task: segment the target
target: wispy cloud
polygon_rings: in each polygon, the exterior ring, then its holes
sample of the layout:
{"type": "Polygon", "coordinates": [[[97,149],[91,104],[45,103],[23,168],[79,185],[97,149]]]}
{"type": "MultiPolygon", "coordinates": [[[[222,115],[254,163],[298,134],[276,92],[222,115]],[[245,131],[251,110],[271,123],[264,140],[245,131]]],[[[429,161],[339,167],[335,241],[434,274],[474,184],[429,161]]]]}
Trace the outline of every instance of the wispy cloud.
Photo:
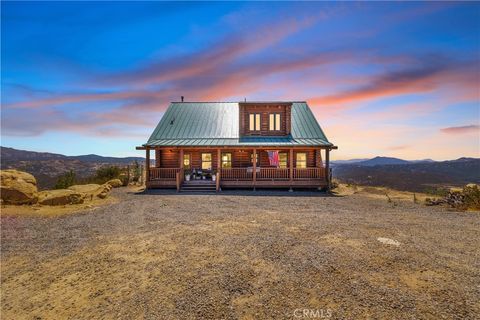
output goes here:
{"type": "Polygon", "coordinates": [[[467,126],[463,126],[449,127],[440,129],[441,132],[448,134],[464,134],[475,133],[480,134],[480,126],[478,125],[465,125],[467,126]]]}
{"type": "MultiPolygon", "coordinates": [[[[57,21],[41,32],[44,37],[36,37],[27,32],[23,38],[37,39],[36,42],[20,43],[20,50],[28,55],[28,63],[19,64],[17,52],[11,52],[7,72],[2,72],[2,136],[38,136],[50,132],[75,132],[78,136],[129,137],[143,135],[144,139],[162,115],[170,101],[178,101],[182,94],[189,101],[197,100],[276,99],[307,99],[319,121],[333,141],[342,146],[338,152],[361,153],[369,149],[371,153],[414,154],[424,149],[416,143],[459,139],[453,133],[478,133],[478,125],[451,127],[455,123],[469,123],[479,113],[471,106],[480,103],[480,64],[475,32],[468,27],[474,20],[471,8],[463,4],[392,4],[379,7],[364,3],[320,4],[316,3],[286,4],[256,4],[234,4],[235,10],[222,10],[227,4],[211,9],[210,5],[201,5],[195,10],[206,10],[201,14],[192,9],[188,20],[184,10],[173,11],[183,17],[162,16],[149,12],[146,19],[138,17],[134,21],[124,22],[130,12],[114,23],[102,15],[102,21],[107,28],[102,34],[67,35],[72,42],[63,43],[65,28],[59,26],[60,36],[49,41],[45,35],[54,35],[57,21]],[[452,21],[462,19],[462,23],[448,29],[440,22],[448,13],[445,6],[453,10],[452,21]],[[32,59],[30,52],[43,47],[40,60],[32,59]],[[449,113],[455,113],[455,122],[450,122],[449,113]],[[104,62],[119,57],[112,65],[104,62]],[[415,33],[416,28],[421,28],[421,36],[415,33]],[[372,141],[367,149],[364,141],[372,141]]],[[[10,39],[9,45],[2,46],[2,53],[17,44],[10,39]]],[[[80,24],[73,29],[80,33],[86,27],[80,24]]],[[[473,134],[461,139],[471,144],[473,134]]],[[[76,22],[85,21],[77,16],[76,22]]]]}
{"type": "Polygon", "coordinates": [[[391,146],[386,148],[389,150],[396,151],[400,150],[404,150],[409,148],[412,146],[408,145],[397,145],[395,146],[391,146]]]}
{"type": "Polygon", "coordinates": [[[317,20],[313,15],[312,17],[297,19],[287,19],[266,25],[257,26],[252,28],[251,33],[238,33],[230,34],[219,41],[212,45],[207,45],[203,50],[194,52],[188,55],[173,58],[158,62],[150,62],[139,68],[126,72],[110,75],[103,78],[104,82],[119,84],[148,85],[174,81],[184,79],[194,78],[203,75],[214,75],[221,72],[221,67],[254,53],[259,52],[276,44],[281,41],[298,32],[313,25],[317,20]]]}
{"type": "Polygon", "coordinates": [[[419,60],[415,67],[408,66],[403,69],[391,71],[365,79],[368,83],[365,85],[330,95],[322,96],[310,99],[313,104],[326,105],[346,104],[355,102],[405,94],[422,93],[429,92],[445,84],[452,84],[459,87],[468,88],[472,91],[477,89],[474,80],[478,77],[477,70],[471,68],[470,65],[478,65],[480,61],[468,62],[455,61],[438,56],[427,56],[419,60]]]}

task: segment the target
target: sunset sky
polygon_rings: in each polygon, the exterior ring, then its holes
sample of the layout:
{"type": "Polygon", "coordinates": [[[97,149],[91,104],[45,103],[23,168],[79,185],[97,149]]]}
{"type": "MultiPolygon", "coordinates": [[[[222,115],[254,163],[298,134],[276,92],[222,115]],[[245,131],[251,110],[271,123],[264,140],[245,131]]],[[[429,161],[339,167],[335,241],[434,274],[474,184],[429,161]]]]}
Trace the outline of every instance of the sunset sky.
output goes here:
{"type": "Polygon", "coordinates": [[[179,101],[181,94],[189,101],[307,100],[329,139],[340,148],[332,153],[333,159],[365,158],[380,155],[412,159],[453,159],[463,156],[480,157],[480,3],[387,3],[310,3],[198,3],[118,2],[48,3],[2,2],[1,41],[2,146],[74,155],[91,153],[114,156],[145,156],[134,147],[145,143],[171,101],[179,101]]]}

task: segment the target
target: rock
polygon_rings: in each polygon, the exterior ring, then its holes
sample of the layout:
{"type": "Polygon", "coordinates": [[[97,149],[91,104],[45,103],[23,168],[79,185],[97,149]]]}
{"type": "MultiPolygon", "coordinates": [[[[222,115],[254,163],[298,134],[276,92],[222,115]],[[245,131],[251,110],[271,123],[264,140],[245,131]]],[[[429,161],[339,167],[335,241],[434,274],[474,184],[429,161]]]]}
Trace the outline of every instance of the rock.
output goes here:
{"type": "Polygon", "coordinates": [[[75,204],[79,204],[84,202],[85,195],[86,194],[67,189],[60,189],[56,190],[51,190],[43,191],[38,194],[39,199],[39,203],[43,205],[58,205],[75,204]]]}
{"type": "Polygon", "coordinates": [[[427,206],[431,206],[440,205],[446,202],[445,201],[444,199],[433,199],[427,198],[425,199],[425,203],[427,206]]]}
{"type": "Polygon", "coordinates": [[[400,242],[397,241],[389,238],[378,237],[380,238],[377,238],[377,242],[378,241],[385,244],[397,246],[400,246],[400,242]]]}
{"type": "Polygon", "coordinates": [[[97,184],[75,185],[68,188],[70,190],[72,190],[80,193],[84,193],[87,199],[93,200],[94,196],[102,199],[107,197],[108,194],[112,187],[107,183],[102,185],[97,184]]]}
{"type": "Polygon", "coordinates": [[[123,184],[121,180],[119,179],[113,179],[109,181],[106,183],[110,185],[114,188],[117,188],[123,186],[123,184]]]}
{"type": "Polygon", "coordinates": [[[14,170],[0,170],[0,188],[1,198],[4,204],[35,204],[38,200],[36,180],[31,174],[25,172],[14,170]]]}

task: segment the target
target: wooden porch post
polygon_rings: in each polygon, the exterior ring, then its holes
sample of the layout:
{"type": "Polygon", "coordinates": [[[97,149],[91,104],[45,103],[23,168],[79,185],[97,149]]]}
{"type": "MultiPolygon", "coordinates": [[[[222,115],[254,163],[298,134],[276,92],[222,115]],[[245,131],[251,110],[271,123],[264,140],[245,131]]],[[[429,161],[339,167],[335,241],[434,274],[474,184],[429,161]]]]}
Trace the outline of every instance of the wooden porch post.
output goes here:
{"type": "Polygon", "coordinates": [[[156,148],[154,149],[155,155],[155,166],[156,168],[160,168],[161,166],[161,159],[160,161],[161,155],[161,149],[156,148]]]}
{"type": "Polygon", "coordinates": [[[179,156],[179,168],[183,169],[184,167],[184,163],[183,159],[184,155],[184,150],[182,149],[180,149],[179,156]]]}
{"type": "Polygon", "coordinates": [[[216,190],[217,192],[221,191],[220,182],[221,174],[220,176],[221,168],[221,153],[220,149],[217,149],[217,166],[216,183],[216,190]]]}
{"type": "Polygon", "coordinates": [[[328,147],[326,150],[325,166],[325,170],[327,185],[328,190],[330,190],[330,182],[331,184],[330,177],[329,158],[329,154],[330,150],[328,147]]]}
{"type": "Polygon", "coordinates": [[[256,167],[257,157],[256,148],[254,148],[253,151],[253,188],[255,191],[256,183],[256,167]]]}
{"type": "Polygon", "coordinates": [[[149,188],[150,176],[150,150],[147,146],[146,151],[146,166],[145,164],[146,172],[146,178],[145,182],[147,190],[149,188]]]}
{"type": "Polygon", "coordinates": [[[178,175],[178,184],[177,188],[179,192],[181,188],[182,183],[183,185],[184,175],[184,163],[183,159],[184,155],[184,150],[182,149],[180,149],[179,154],[179,167],[180,169],[178,175]]]}
{"type": "Polygon", "coordinates": [[[290,187],[289,191],[293,191],[292,187],[293,183],[293,148],[290,148],[289,157],[289,173],[290,187]]]}

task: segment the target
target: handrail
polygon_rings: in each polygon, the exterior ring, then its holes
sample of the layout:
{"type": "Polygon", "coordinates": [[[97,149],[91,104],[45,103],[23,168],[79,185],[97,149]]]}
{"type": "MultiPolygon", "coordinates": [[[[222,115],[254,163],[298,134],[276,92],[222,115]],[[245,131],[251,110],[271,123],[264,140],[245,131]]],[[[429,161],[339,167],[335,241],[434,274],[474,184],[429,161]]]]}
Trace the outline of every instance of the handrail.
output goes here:
{"type": "MultiPolygon", "coordinates": [[[[220,188],[220,179],[227,181],[253,181],[253,169],[244,167],[246,168],[221,168],[217,173],[217,180],[218,188],[220,188]]],[[[151,167],[149,171],[149,181],[156,180],[162,180],[177,181],[177,172],[178,174],[178,183],[182,184],[184,180],[184,170],[181,168],[159,168],[151,167]]],[[[326,179],[329,175],[324,167],[310,167],[306,168],[293,168],[293,180],[326,179]]],[[[288,180],[290,176],[288,168],[257,168],[256,178],[260,181],[266,181],[270,180],[274,181],[281,180],[288,180]]]]}
{"type": "Polygon", "coordinates": [[[149,168],[149,180],[176,180],[176,172],[180,172],[180,168],[160,168],[153,167],[149,168]]]}
{"type": "Polygon", "coordinates": [[[257,174],[257,180],[288,180],[289,178],[289,169],[287,168],[260,168],[259,172],[257,174]]]}
{"type": "Polygon", "coordinates": [[[325,177],[325,169],[321,167],[310,167],[308,168],[294,168],[293,171],[293,179],[296,180],[303,180],[320,179],[324,179],[325,177]]]}

